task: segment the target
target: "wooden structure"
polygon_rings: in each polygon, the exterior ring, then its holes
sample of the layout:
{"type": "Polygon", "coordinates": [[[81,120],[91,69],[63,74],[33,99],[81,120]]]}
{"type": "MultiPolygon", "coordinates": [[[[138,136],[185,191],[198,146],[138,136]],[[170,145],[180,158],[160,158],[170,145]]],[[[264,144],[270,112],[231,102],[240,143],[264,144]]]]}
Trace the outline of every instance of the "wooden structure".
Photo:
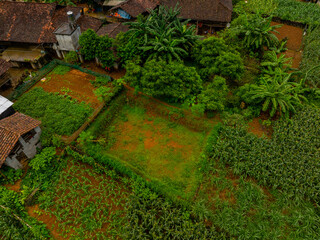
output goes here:
{"type": "Polygon", "coordinates": [[[34,157],[37,152],[37,148],[41,147],[40,141],[41,130],[39,126],[41,122],[18,112],[14,114],[1,120],[0,121],[0,168],[4,164],[15,169],[19,169],[23,168],[23,164],[26,160],[34,157]]]}

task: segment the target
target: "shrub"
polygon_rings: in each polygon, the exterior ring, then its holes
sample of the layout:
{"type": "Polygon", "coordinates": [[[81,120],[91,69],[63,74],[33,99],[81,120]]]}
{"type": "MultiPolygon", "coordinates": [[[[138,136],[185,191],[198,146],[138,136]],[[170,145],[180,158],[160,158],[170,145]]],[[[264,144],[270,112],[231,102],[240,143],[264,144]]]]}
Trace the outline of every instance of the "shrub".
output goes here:
{"type": "Polygon", "coordinates": [[[68,63],[69,63],[73,64],[78,62],[79,61],[78,56],[78,55],[75,51],[72,51],[68,52],[65,56],[64,60],[68,63]]]}
{"type": "Polygon", "coordinates": [[[243,62],[238,52],[231,49],[226,45],[225,41],[221,38],[214,37],[210,37],[200,42],[194,47],[193,52],[193,57],[200,69],[199,72],[203,80],[209,80],[209,78],[216,74],[221,75],[227,78],[232,79],[239,79],[244,71],[244,67],[243,62]],[[221,64],[224,66],[219,66],[221,64]]]}
{"type": "Polygon", "coordinates": [[[226,78],[235,79],[233,80],[240,79],[244,72],[244,65],[242,60],[239,54],[235,54],[230,52],[228,52],[219,56],[218,56],[214,64],[215,72],[215,74],[220,75],[226,78]]]}
{"type": "Polygon", "coordinates": [[[259,13],[255,14],[249,14],[243,13],[245,14],[240,15],[237,20],[232,22],[230,30],[235,35],[245,48],[249,50],[253,54],[259,53],[261,57],[263,50],[264,46],[269,49],[278,45],[279,41],[277,37],[275,36],[274,32],[277,33],[275,29],[281,27],[281,25],[277,25],[271,26],[272,16],[265,18],[259,13]]]}
{"type": "Polygon", "coordinates": [[[98,39],[99,44],[97,45],[96,52],[96,56],[101,62],[103,67],[111,67],[114,65],[115,59],[113,52],[111,49],[113,40],[107,36],[103,36],[98,39]]]}
{"type": "Polygon", "coordinates": [[[81,47],[81,54],[83,54],[85,59],[87,60],[91,60],[95,58],[97,49],[99,44],[99,37],[94,30],[90,29],[88,29],[80,35],[79,40],[79,44],[81,47]]]}
{"type": "Polygon", "coordinates": [[[155,97],[164,98],[171,102],[183,102],[187,98],[201,91],[202,83],[200,76],[196,72],[195,68],[186,66],[181,63],[177,62],[166,63],[165,61],[160,61],[152,60],[146,62],[143,67],[132,63],[127,64],[126,68],[127,72],[124,78],[124,80],[128,82],[137,89],[142,91],[147,94],[155,97]]]}
{"type": "Polygon", "coordinates": [[[223,111],[226,100],[226,97],[229,91],[229,90],[226,84],[226,80],[223,77],[217,76],[213,79],[213,82],[207,85],[207,87],[198,95],[198,99],[199,103],[204,104],[207,110],[216,111],[223,111]]]}

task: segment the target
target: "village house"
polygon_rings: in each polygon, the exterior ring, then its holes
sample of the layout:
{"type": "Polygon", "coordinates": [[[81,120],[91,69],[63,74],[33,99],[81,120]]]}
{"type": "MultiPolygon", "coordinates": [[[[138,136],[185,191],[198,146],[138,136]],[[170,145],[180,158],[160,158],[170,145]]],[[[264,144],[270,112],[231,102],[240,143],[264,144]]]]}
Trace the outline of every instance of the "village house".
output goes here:
{"type": "Polygon", "coordinates": [[[10,61],[14,67],[24,66],[29,64],[34,68],[41,68],[46,62],[46,54],[55,52],[59,57],[63,57],[67,51],[76,51],[78,47],[78,37],[80,33],[90,28],[96,31],[102,26],[102,21],[83,14],[83,7],[62,6],[52,3],[18,2],[0,1],[0,58],[10,61]],[[69,20],[67,14],[69,12],[69,20]],[[73,25],[70,24],[71,19],[73,25]],[[71,38],[72,42],[69,41],[71,38]]]}
{"type": "Polygon", "coordinates": [[[226,27],[231,22],[231,18],[233,10],[232,0],[204,0],[199,3],[198,1],[190,0],[128,0],[118,4],[110,9],[110,15],[119,19],[123,21],[126,21],[137,18],[139,14],[146,15],[161,4],[170,8],[174,8],[177,4],[181,8],[180,12],[180,17],[184,19],[191,19],[191,23],[196,25],[197,34],[202,34],[213,33],[215,29],[220,29],[226,27]]]}
{"type": "Polygon", "coordinates": [[[103,36],[107,35],[111,38],[113,38],[115,39],[117,35],[121,32],[127,32],[129,30],[129,26],[125,25],[121,24],[123,23],[116,22],[118,23],[112,23],[102,26],[97,32],[97,33],[99,36],[103,36]]]}
{"type": "MultiPolygon", "coordinates": [[[[27,160],[34,157],[37,152],[37,148],[41,148],[40,140],[41,130],[39,126],[41,122],[23,114],[16,112],[16,113],[0,120],[0,169],[3,164],[15,169],[19,169],[23,168],[26,164],[27,160]]],[[[0,107],[1,110],[1,104],[0,107]]]]}

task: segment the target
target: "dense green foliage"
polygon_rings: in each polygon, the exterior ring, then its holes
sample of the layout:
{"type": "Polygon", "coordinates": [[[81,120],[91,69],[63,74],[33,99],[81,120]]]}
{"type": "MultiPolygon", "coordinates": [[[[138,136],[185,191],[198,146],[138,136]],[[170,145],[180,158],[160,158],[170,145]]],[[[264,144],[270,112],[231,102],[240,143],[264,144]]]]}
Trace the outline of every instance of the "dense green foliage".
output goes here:
{"type": "Polygon", "coordinates": [[[273,47],[278,45],[278,39],[273,32],[277,33],[275,29],[279,28],[280,25],[271,26],[272,16],[265,18],[260,13],[252,14],[242,13],[236,20],[232,22],[229,32],[238,39],[245,49],[249,50],[249,52],[253,54],[257,54],[257,53],[261,55],[265,46],[268,50],[273,47]]]}
{"type": "Polygon", "coordinates": [[[305,38],[303,53],[303,56],[301,64],[301,70],[305,73],[309,72],[306,79],[307,83],[313,86],[314,87],[319,87],[320,85],[320,73],[318,65],[319,67],[320,53],[320,41],[319,37],[320,33],[320,27],[316,26],[318,27],[310,27],[305,38]]]}
{"type": "Polygon", "coordinates": [[[274,13],[275,16],[279,17],[284,20],[289,20],[294,22],[298,22],[312,25],[316,25],[320,24],[320,6],[316,4],[312,3],[308,3],[299,1],[291,0],[278,0],[278,5],[274,13]]]}
{"type": "Polygon", "coordinates": [[[223,234],[218,234],[214,227],[206,228],[202,221],[196,219],[190,210],[176,207],[171,203],[167,201],[139,183],[135,183],[134,188],[134,194],[132,195],[128,204],[128,212],[126,217],[125,234],[124,233],[125,239],[179,239],[183,240],[188,239],[224,239],[223,234]]]}
{"type": "Polygon", "coordinates": [[[95,33],[92,29],[88,29],[80,35],[79,42],[80,47],[81,45],[81,54],[83,54],[85,59],[87,60],[91,60],[97,57],[100,61],[101,62],[103,67],[112,67],[114,63],[115,59],[113,53],[111,49],[113,40],[107,36],[98,36],[96,32],[95,33]]]}
{"type": "Polygon", "coordinates": [[[261,78],[261,84],[247,84],[240,88],[237,94],[247,103],[253,105],[262,105],[262,111],[270,110],[270,116],[272,117],[278,112],[282,116],[288,118],[290,112],[296,112],[296,108],[302,105],[302,101],[308,101],[302,94],[307,90],[304,86],[303,80],[299,83],[294,82],[291,74],[285,74],[281,72],[274,75],[261,78]]]}
{"type": "Polygon", "coordinates": [[[99,43],[96,50],[96,56],[101,62],[103,67],[112,67],[115,61],[115,58],[111,49],[113,40],[110,38],[106,35],[107,36],[101,36],[99,39],[99,43]]]}
{"type": "Polygon", "coordinates": [[[78,62],[79,60],[78,55],[75,51],[72,51],[68,52],[65,56],[64,60],[68,63],[74,64],[78,62]]]}
{"type": "Polygon", "coordinates": [[[196,63],[199,67],[199,72],[203,80],[207,80],[211,78],[215,75],[220,75],[226,78],[230,79],[235,80],[239,79],[242,75],[244,71],[244,67],[243,62],[238,52],[231,49],[226,45],[225,41],[221,38],[214,37],[210,37],[200,42],[194,47],[193,52],[193,57],[196,63]]]}
{"type": "Polygon", "coordinates": [[[79,44],[81,47],[81,54],[83,54],[85,59],[87,60],[91,60],[95,58],[97,49],[99,44],[99,37],[94,30],[90,29],[88,29],[80,35],[79,40],[79,44]]]}
{"type": "Polygon", "coordinates": [[[319,202],[320,198],[318,190],[320,186],[320,154],[319,150],[320,140],[319,126],[320,118],[320,110],[309,107],[306,107],[294,115],[291,121],[278,121],[273,128],[273,135],[272,139],[258,138],[250,134],[244,129],[237,129],[229,127],[224,127],[221,133],[219,140],[214,148],[214,158],[232,167],[234,173],[238,175],[240,174],[248,175],[258,180],[260,184],[269,186],[273,188],[277,188],[286,193],[289,198],[295,198],[300,199],[307,198],[319,202]]]}
{"type": "Polygon", "coordinates": [[[88,116],[92,113],[93,109],[88,106],[84,103],[79,103],[74,100],[70,100],[61,95],[49,93],[45,92],[42,88],[36,88],[26,93],[14,104],[14,108],[18,111],[26,114],[34,118],[42,120],[42,126],[48,131],[52,134],[55,133],[61,135],[70,135],[80,127],[84,123],[88,116]]]}
{"type": "Polygon", "coordinates": [[[208,84],[202,92],[198,95],[198,99],[199,103],[204,104],[207,110],[216,111],[223,111],[224,109],[225,104],[226,100],[226,97],[229,91],[228,87],[226,84],[226,80],[220,76],[216,76],[211,83],[208,84]]]}
{"type": "Polygon", "coordinates": [[[49,233],[45,226],[29,216],[26,212],[23,203],[24,199],[20,194],[6,188],[0,185],[0,237],[3,239],[17,239],[21,240],[28,239],[44,239],[49,237],[49,233]]]}
{"type": "Polygon", "coordinates": [[[136,58],[144,58],[145,56],[142,50],[139,48],[143,46],[143,44],[144,40],[142,38],[134,37],[132,32],[127,33],[129,32],[124,33],[122,32],[117,35],[115,40],[114,42],[114,46],[116,50],[116,54],[118,58],[118,62],[122,65],[128,61],[130,60],[134,60],[136,58]]]}
{"type": "Polygon", "coordinates": [[[136,22],[131,22],[127,23],[130,27],[128,34],[132,34],[130,38],[139,38],[143,39],[143,45],[139,47],[148,57],[148,59],[154,59],[168,61],[176,60],[180,61],[187,57],[192,46],[194,45],[198,38],[195,34],[195,26],[187,26],[188,21],[183,21],[177,16],[180,14],[180,10],[177,6],[173,9],[169,9],[164,6],[160,6],[159,8],[152,10],[147,18],[139,17],[136,22]]]}
{"type": "Polygon", "coordinates": [[[287,20],[306,24],[311,25],[317,25],[320,23],[319,18],[320,20],[320,8],[317,4],[299,1],[293,0],[242,0],[237,4],[236,9],[238,8],[246,10],[248,13],[257,12],[270,15],[271,14],[280,18],[283,20],[287,20]]]}
{"type": "Polygon", "coordinates": [[[149,95],[156,97],[163,98],[171,102],[182,102],[187,98],[198,93],[201,90],[202,82],[194,67],[188,67],[178,62],[169,62],[152,60],[146,62],[143,67],[140,66],[134,63],[127,64],[126,69],[127,71],[124,80],[129,83],[137,89],[149,95]]]}

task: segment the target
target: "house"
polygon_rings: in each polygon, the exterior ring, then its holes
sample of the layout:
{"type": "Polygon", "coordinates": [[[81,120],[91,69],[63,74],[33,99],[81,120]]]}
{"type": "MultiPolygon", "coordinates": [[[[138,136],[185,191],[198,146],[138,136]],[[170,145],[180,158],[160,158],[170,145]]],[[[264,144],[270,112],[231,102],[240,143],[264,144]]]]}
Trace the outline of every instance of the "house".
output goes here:
{"type": "MultiPolygon", "coordinates": [[[[0,60],[0,88],[5,85],[8,84],[13,85],[12,83],[12,79],[8,71],[11,67],[11,64],[5,60],[1,59],[0,60]]],[[[1,101],[1,96],[0,99],[1,101]]]]}
{"type": "Polygon", "coordinates": [[[141,14],[145,15],[149,13],[151,9],[152,10],[154,9],[161,3],[157,0],[128,0],[123,2],[122,2],[110,9],[111,15],[120,19],[128,20],[130,19],[137,18],[137,16],[141,14]]]}
{"type": "Polygon", "coordinates": [[[23,166],[27,159],[33,158],[37,152],[37,148],[41,148],[40,140],[41,130],[39,126],[41,122],[23,114],[17,112],[12,115],[0,120],[0,168],[4,164],[15,169],[19,169],[23,168],[23,166]]]}
{"type": "Polygon", "coordinates": [[[84,31],[90,28],[97,31],[103,23],[99,20],[88,16],[83,15],[83,7],[62,6],[52,3],[18,2],[0,1],[0,47],[5,48],[1,58],[11,62],[13,66],[18,67],[22,65],[30,64],[34,68],[40,68],[46,61],[46,55],[55,50],[58,56],[63,57],[65,50],[65,46],[60,48],[61,43],[57,38],[55,32],[69,24],[67,12],[71,12],[74,19],[74,24],[79,27],[80,31],[84,31]]]}
{"type": "Polygon", "coordinates": [[[161,4],[170,8],[174,8],[177,4],[181,8],[180,12],[180,17],[184,19],[191,19],[191,23],[197,25],[197,34],[203,34],[211,32],[216,28],[223,28],[227,26],[231,21],[232,12],[233,12],[232,0],[202,0],[200,1],[192,0],[128,0],[127,1],[120,3],[112,8],[111,9],[111,15],[120,19],[125,20],[136,18],[140,14],[146,14],[157,7],[161,4]]]}
{"type": "Polygon", "coordinates": [[[5,118],[9,116],[14,114],[15,112],[12,106],[14,104],[6,98],[0,95],[0,120],[5,118]]]}
{"type": "Polygon", "coordinates": [[[198,34],[203,34],[211,32],[215,28],[223,28],[227,26],[231,21],[232,14],[233,10],[232,0],[204,0],[200,1],[188,0],[162,0],[161,4],[165,5],[165,6],[174,8],[177,4],[181,8],[180,13],[180,17],[184,19],[191,19],[193,24],[194,22],[197,26],[197,30],[198,34]]]}
{"type": "Polygon", "coordinates": [[[117,35],[121,32],[127,32],[129,30],[129,26],[121,24],[122,23],[112,23],[102,26],[97,32],[97,33],[99,36],[103,36],[107,35],[111,38],[116,38],[117,35]]]}

